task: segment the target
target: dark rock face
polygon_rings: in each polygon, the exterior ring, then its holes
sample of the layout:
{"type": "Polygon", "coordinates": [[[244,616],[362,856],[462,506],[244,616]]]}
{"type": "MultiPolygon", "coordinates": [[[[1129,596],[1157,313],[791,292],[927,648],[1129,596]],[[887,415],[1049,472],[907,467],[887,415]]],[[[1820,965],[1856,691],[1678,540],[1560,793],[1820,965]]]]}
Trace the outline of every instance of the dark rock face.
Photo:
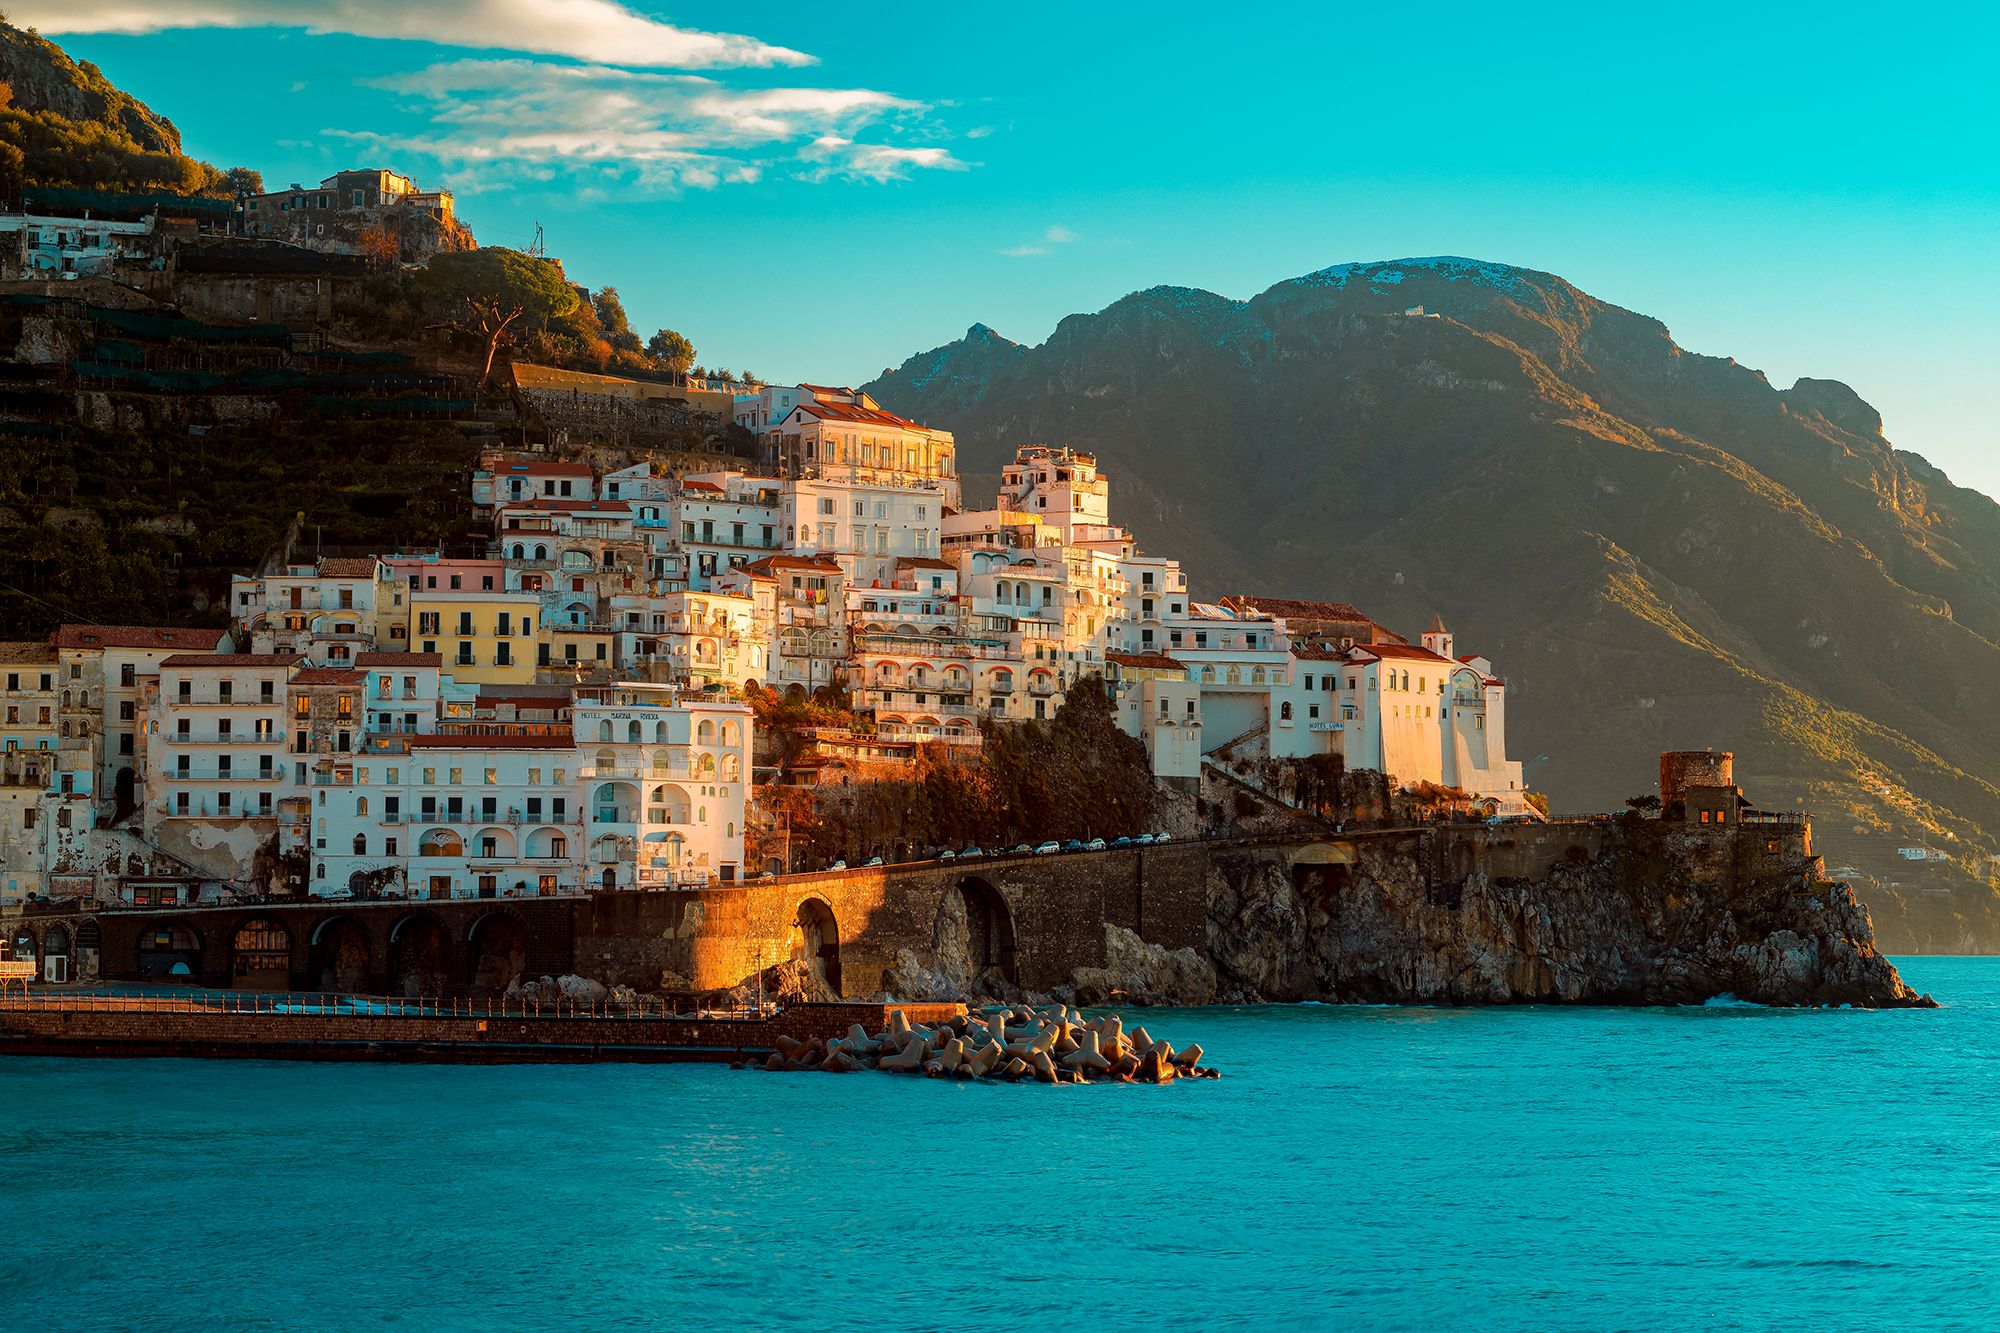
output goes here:
{"type": "Polygon", "coordinates": [[[1769,1005],[1929,1006],[1875,948],[1869,915],[1845,884],[1821,881],[1816,857],[1755,878],[1732,874],[1715,856],[1714,840],[1643,824],[1626,827],[1602,856],[1565,857],[1534,878],[1428,875],[1423,858],[1383,843],[1365,847],[1354,865],[1294,869],[1250,856],[1219,861],[1210,879],[1210,949],[1222,995],[1245,999],[1469,1005],[1533,1002],[1635,1005],[1697,1004],[1722,995],[1769,1005]]]}
{"type": "Polygon", "coordinates": [[[1847,867],[1896,949],[2000,948],[2000,910],[1980,854],[2000,852],[2000,712],[1979,704],[2000,662],[2000,508],[1883,439],[1880,415],[1843,383],[1808,379],[1781,391],[1753,368],[1680,348],[1660,321],[1604,302],[1545,272],[1439,257],[1339,266],[1280,283],[1244,302],[1173,286],[1154,288],[1064,320],[1039,347],[1010,342],[986,328],[917,356],[868,387],[887,407],[956,431],[963,472],[993,473],[1021,442],[1067,443],[1095,452],[1111,478],[1113,513],[1150,549],[1182,558],[1202,599],[1234,592],[1345,600],[1406,633],[1441,612],[1464,650],[1490,654],[1509,685],[1510,740],[1520,757],[1548,754],[1535,779],[1561,810],[1614,808],[1660,751],[1729,744],[1771,808],[1814,807],[1830,863],[1847,867]],[[1912,868],[1897,847],[1950,847],[1955,857],[1912,868]]]}

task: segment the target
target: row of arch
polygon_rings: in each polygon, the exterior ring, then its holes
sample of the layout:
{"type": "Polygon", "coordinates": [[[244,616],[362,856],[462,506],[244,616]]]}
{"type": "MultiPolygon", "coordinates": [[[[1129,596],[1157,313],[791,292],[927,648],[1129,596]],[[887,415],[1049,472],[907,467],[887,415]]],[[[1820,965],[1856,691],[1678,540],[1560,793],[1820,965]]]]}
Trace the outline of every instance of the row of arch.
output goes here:
{"type": "MultiPolygon", "coordinates": [[[[740,745],[741,731],[738,721],[725,719],[719,724],[712,718],[702,718],[694,729],[694,745],[733,747],[740,745]]],[[[647,729],[639,720],[629,720],[623,730],[622,742],[627,743],[644,743],[648,742],[647,729]]],[[[621,737],[613,721],[606,719],[599,721],[596,738],[597,743],[620,743],[621,737]]],[[[651,728],[650,743],[661,745],[670,743],[667,725],[664,720],[656,720],[651,728]]]]}

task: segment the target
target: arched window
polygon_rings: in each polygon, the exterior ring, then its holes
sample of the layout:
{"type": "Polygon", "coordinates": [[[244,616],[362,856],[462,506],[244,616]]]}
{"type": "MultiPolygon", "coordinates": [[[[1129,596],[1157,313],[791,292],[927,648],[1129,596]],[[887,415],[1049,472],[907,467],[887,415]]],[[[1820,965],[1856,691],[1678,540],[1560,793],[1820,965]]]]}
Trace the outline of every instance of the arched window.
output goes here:
{"type": "Polygon", "coordinates": [[[1265,672],[1263,667],[1259,666],[1253,666],[1251,674],[1251,684],[1261,684],[1265,683],[1265,672]]]}
{"type": "Polygon", "coordinates": [[[636,743],[642,741],[642,731],[641,724],[635,720],[628,723],[627,736],[627,742],[636,743]]]}
{"type": "Polygon", "coordinates": [[[356,802],[356,815],[364,817],[368,815],[368,800],[366,796],[358,796],[356,802]]]}
{"type": "Polygon", "coordinates": [[[740,776],[740,759],[734,754],[724,755],[721,766],[721,774],[722,780],[732,782],[738,780],[740,776]]]}
{"type": "Polygon", "coordinates": [[[1201,670],[1201,682],[1208,684],[1215,683],[1216,678],[1213,666],[1203,666],[1201,670]]]}
{"type": "Polygon", "coordinates": [[[598,740],[602,742],[611,742],[614,738],[614,730],[609,720],[600,721],[598,740]]]}
{"type": "Polygon", "coordinates": [[[366,835],[357,833],[354,838],[353,843],[354,854],[358,856],[366,854],[366,835]]]}
{"type": "Polygon", "coordinates": [[[599,749],[595,755],[596,767],[600,770],[610,770],[615,768],[617,763],[615,752],[607,749],[599,749]]]}
{"type": "Polygon", "coordinates": [[[668,739],[667,727],[663,719],[655,722],[654,731],[654,742],[659,743],[666,743],[668,739]]]}
{"type": "Polygon", "coordinates": [[[1286,701],[1281,703],[1280,714],[1281,721],[1292,721],[1294,714],[1294,708],[1292,702],[1286,701]]]}
{"type": "Polygon", "coordinates": [[[537,543],[533,549],[533,558],[538,561],[543,561],[547,559],[547,548],[545,544],[537,543]]]}
{"type": "Polygon", "coordinates": [[[1230,664],[1226,671],[1226,683],[1232,685],[1241,684],[1241,668],[1235,664],[1230,664]]]}
{"type": "Polygon", "coordinates": [[[512,548],[510,557],[517,560],[525,558],[525,547],[520,543],[515,543],[512,548]]]}
{"type": "Polygon", "coordinates": [[[721,744],[725,747],[734,747],[739,744],[738,725],[732,721],[725,721],[722,726],[721,733],[721,744]]]}
{"type": "Polygon", "coordinates": [[[697,743],[703,745],[713,745],[715,740],[715,726],[712,720],[704,719],[699,724],[697,730],[697,743]]]}

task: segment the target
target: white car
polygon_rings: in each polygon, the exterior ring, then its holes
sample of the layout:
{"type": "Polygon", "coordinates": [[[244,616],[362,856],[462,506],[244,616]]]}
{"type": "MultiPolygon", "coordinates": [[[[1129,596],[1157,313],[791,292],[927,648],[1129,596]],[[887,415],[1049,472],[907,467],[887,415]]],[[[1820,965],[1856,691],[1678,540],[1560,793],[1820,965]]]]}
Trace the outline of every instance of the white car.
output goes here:
{"type": "Polygon", "coordinates": [[[1170,835],[1165,831],[1154,834],[1153,841],[1156,845],[1166,843],[1170,841],[1170,835]]]}
{"type": "Polygon", "coordinates": [[[1094,838],[1085,843],[1084,850],[1094,852],[1102,851],[1106,850],[1106,844],[1103,838],[1094,838]]]}
{"type": "Polygon", "coordinates": [[[1035,855],[1046,855],[1059,853],[1061,849],[1060,843],[1050,840],[1043,843],[1033,849],[1035,855]]]}
{"type": "Polygon", "coordinates": [[[848,868],[847,863],[843,860],[835,860],[828,868],[830,870],[845,870],[848,868]]]}

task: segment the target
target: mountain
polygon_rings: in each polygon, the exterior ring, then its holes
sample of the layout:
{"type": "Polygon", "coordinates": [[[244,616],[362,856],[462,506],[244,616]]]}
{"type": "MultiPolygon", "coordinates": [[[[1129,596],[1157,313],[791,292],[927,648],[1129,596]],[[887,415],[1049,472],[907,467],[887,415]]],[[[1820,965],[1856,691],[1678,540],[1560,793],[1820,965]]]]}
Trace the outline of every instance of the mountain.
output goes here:
{"type": "Polygon", "coordinates": [[[238,186],[262,188],[256,174],[239,168],[226,172],[182,154],[180,133],[170,120],[109,82],[94,64],[74,60],[56,45],[32,33],[0,21],[0,198],[14,199],[23,184],[47,187],[232,197],[238,186]]]}
{"type": "Polygon", "coordinates": [[[1111,475],[1114,510],[1150,550],[1181,556],[1201,596],[1239,592],[1346,599],[1406,631],[1441,613],[1464,648],[1491,654],[1510,687],[1510,745],[1558,809],[1601,809],[1648,790],[1658,750],[1712,746],[1736,751],[1738,779],[1763,806],[1813,808],[1828,865],[1851,872],[1891,949],[2000,949],[2000,911],[1989,856],[2000,849],[2000,711],[1983,706],[2000,665],[2000,507],[1885,439],[1879,414],[1844,383],[1806,378],[1781,391],[1752,368],[1680,348],[1660,321],[1603,302],[1550,274],[1458,257],[1328,267],[1241,301],[1190,288],[1156,287],[1062,322],[1045,344],[1029,348],[976,324],[961,340],[915,356],[867,387],[886,407],[956,430],[965,471],[992,472],[1022,442],[1069,443],[1095,452],[1111,475]],[[1909,847],[1935,849],[1950,859],[1906,860],[1909,847]]]}

